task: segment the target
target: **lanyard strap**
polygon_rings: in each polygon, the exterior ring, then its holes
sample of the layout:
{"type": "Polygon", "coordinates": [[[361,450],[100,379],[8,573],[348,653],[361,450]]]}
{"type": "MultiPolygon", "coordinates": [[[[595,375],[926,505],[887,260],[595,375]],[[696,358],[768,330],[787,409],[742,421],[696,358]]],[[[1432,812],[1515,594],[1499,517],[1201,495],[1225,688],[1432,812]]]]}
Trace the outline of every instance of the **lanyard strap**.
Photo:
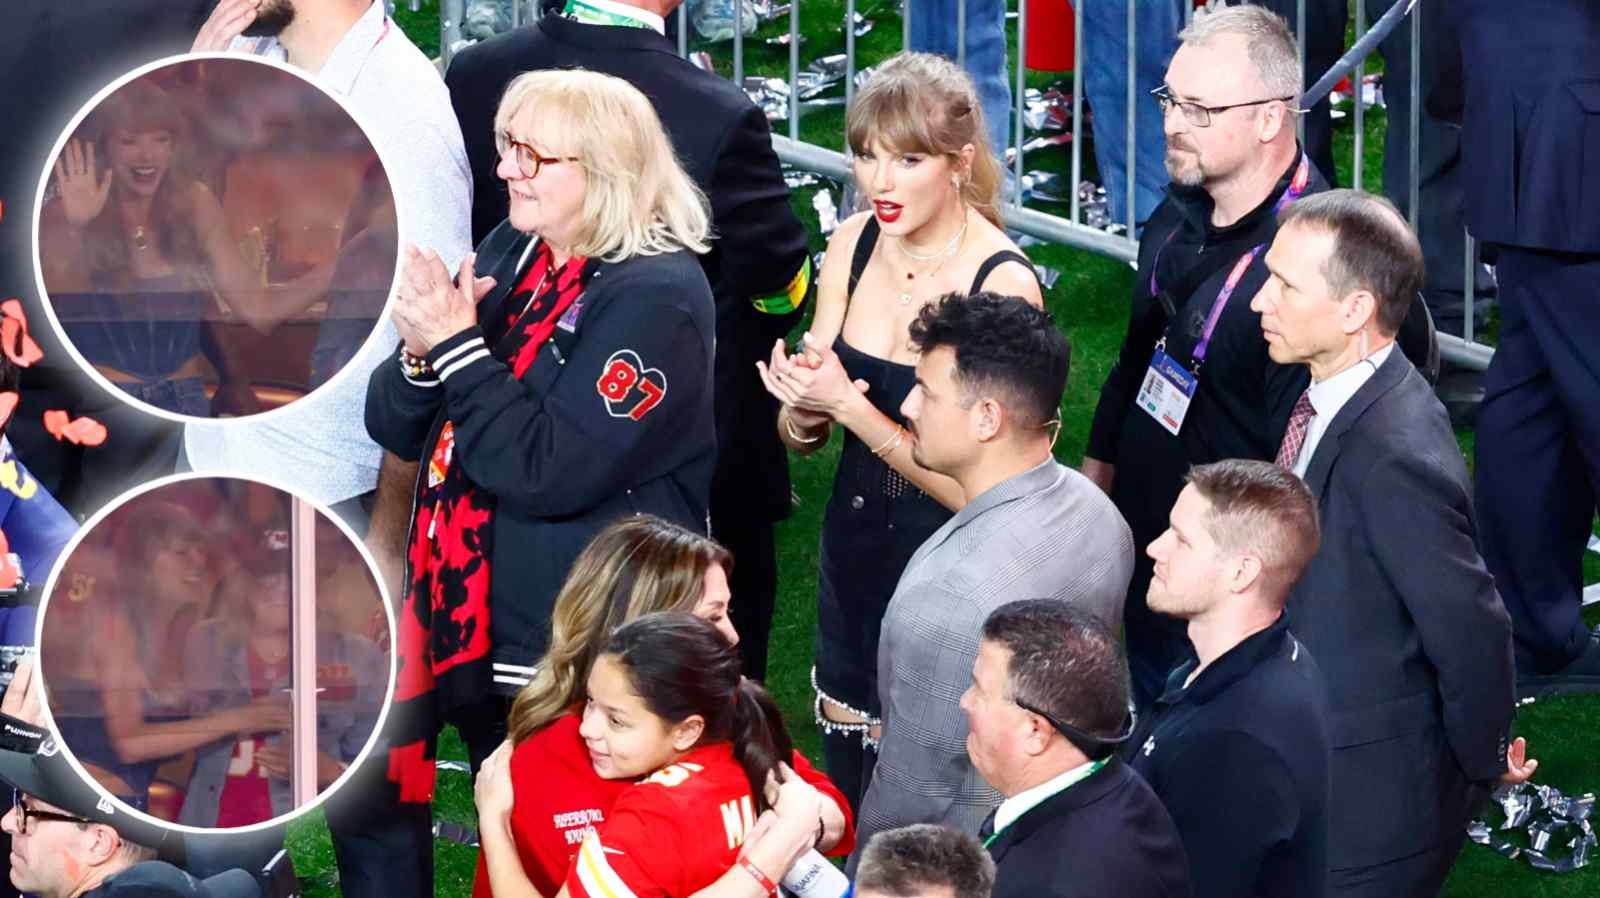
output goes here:
{"type": "Polygon", "coordinates": [[[1210,341],[1223,310],[1245,272],[1266,244],[1258,244],[1238,260],[1212,304],[1200,340],[1193,351],[1191,368],[1196,374],[1204,362],[1210,341]]]}
{"type": "MultiPolygon", "coordinates": [[[[1222,312],[1244,274],[1266,244],[1258,244],[1239,259],[1212,303],[1199,341],[1192,355],[1191,370],[1197,374],[1205,359],[1209,344],[1222,312]]],[[[1303,196],[1309,183],[1310,168],[1307,156],[1303,151],[1298,166],[1288,186],[1272,208],[1275,216],[1290,204],[1303,196]]],[[[1151,284],[1155,288],[1155,266],[1152,265],[1151,284]]],[[[1164,331],[1162,340],[1164,346],[1166,336],[1164,331]]]]}

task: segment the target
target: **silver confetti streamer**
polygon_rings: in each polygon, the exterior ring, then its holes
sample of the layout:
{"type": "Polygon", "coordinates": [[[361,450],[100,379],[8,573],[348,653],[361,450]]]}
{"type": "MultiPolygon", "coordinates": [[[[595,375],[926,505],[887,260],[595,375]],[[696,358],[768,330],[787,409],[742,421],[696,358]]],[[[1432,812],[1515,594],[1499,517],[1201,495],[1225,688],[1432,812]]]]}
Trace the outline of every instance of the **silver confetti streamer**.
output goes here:
{"type": "Polygon", "coordinates": [[[1595,795],[1567,796],[1554,787],[1525,783],[1512,786],[1500,786],[1493,794],[1492,806],[1505,817],[1497,827],[1486,820],[1475,820],[1468,823],[1467,834],[1471,841],[1485,846],[1510,859],[1524,858],[1533,868],[1554,872],[1569,872],[1588,866],[1598,841],[1591,820],[1595,803],[1595,795]]]}
{"type": "Polygon", "coordinates": [[[820,233],[824,235],[830,234],[836,229],[838,222],[838,210],[830,191],[825,188],[817,191],[812,200],[813,207],[818,214],[819,228],[820,233]]]}

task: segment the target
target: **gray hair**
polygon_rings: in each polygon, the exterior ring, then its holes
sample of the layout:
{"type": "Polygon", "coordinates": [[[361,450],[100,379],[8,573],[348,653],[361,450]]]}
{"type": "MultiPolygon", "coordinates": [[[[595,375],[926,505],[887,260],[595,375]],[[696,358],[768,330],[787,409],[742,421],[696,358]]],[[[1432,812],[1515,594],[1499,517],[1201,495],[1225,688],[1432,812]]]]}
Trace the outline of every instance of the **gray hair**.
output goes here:
{"type": "Polygon", "coordinates": [[[1290,106],[1297,106],[1304,79],[1295,38],[1284,18],[1261,6],[1240,5],[1236,6],[1211,6],[1196,10],[1191,24],[1182,30],[1178,36],[1181,43],[1202,45],[1221,34],[1237,34],[1245,39],[1249,58],[1262,84],[1272,97],[1290,97],[1290,106]]]}
{"type": "Polygon", "coordinates": [[[948,886],[955,898],[989,898],[995,880],[995,864],[983,846],[970,835],[945,826],[925,823],[884,831],[872,837],[862,851],[855,883],[856,895],[869,891],[897,898],[911,898],[931,888],[948,886]]]}

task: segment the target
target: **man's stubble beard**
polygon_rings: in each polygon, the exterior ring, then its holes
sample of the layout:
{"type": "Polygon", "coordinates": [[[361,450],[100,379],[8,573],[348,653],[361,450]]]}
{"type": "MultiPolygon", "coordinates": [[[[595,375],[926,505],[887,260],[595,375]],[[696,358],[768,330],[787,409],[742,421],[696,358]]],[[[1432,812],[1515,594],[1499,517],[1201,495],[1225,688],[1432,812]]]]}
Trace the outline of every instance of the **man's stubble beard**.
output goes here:
{"type": "Polygon", "coordinates": [[[1169,148],[1165,157],[1165,168],[1173,182],[1186,187],[1201,187],[1206,179],[1197,154],[1186,150],[1174,150],[1169,148]]]}

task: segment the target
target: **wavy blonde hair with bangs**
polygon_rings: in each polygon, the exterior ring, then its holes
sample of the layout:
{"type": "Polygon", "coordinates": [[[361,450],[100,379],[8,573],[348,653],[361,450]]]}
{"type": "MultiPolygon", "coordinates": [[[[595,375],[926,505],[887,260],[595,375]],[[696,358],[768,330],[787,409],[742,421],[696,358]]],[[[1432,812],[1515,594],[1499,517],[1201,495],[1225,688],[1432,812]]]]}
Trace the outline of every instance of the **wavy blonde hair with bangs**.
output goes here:
{"type": "Polygon", "coordinates": [[[963,69],[944,57],[932,53],[902,52],[877,67],[865,85],[857,92],[847,112],[846,139],[853,154],[862,155],[877,141],[897,153],[943,156],[958,164],[961,150],[970,143],[975,149],[969,172],[961,184],[962,199],[997,227],[1004,227],[998,204],[1002,174],[987,142],[985,121],[973,81],[963,69]]]}
{"type": "Polygon", "coordinates": [[[541,122],[547,134],[559,135],[563,155],[575,156],[586,172],[588,184],[581,214],[584,219],[571,252],[615,263],[634,256],[664,254],[684,249],[701,255],[709,250],[711,234],[708,204],[703,192],[684,171],[650,101],[639,90],[620,78],[581,69],[531,71],[511,81],[501,100],[493,125],[498,133],[510,133],[513,122],[541,122]]]}

